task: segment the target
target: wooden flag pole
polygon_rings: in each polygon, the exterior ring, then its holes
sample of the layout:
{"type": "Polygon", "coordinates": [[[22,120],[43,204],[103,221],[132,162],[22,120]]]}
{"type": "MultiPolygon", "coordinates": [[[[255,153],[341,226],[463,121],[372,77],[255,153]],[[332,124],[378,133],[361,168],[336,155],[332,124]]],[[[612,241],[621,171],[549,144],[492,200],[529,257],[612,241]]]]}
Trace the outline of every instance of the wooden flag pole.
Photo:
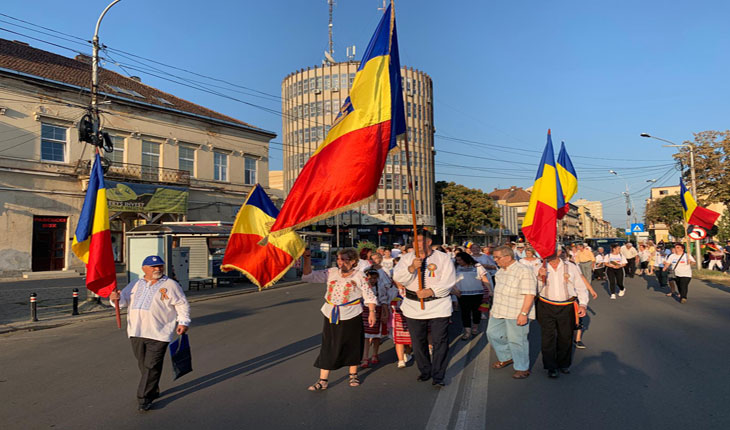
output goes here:
{"type": "MultiPolygon", "coordinates": [[[[406,159],[407,180],[408,184],[410,207],[412,216],[413,234],[415,257],[420,259],[420,250],[417,241],[418,230],[416,212],[415,196],[412,178],[411,167],[411,163],[409,147],[408,133],[406,131],[405,136],[405,146],[404,144],[406,159]]],[[[417,269],[418,286],[420,292],[423,288],[423,278],[421,273],[422,267],[417,269]]],[[[421,297],[420,302],[421,310],[425,309],[424,301],[421,297]]]]}
{"type": "MultiPolygon", "coordinates": [[[[116,299],[112,301],[114,305],[116,321],[118,329],[122,328],[121,324],[121,320],[119,304],[119,301],[120,300],[116,299]]],[[[98,146],[95,146],[95,150],[96,154],[101,156],[100,151],[98,146]]],[[[92,168],[93,170],[93,165],[92,168]]]]}

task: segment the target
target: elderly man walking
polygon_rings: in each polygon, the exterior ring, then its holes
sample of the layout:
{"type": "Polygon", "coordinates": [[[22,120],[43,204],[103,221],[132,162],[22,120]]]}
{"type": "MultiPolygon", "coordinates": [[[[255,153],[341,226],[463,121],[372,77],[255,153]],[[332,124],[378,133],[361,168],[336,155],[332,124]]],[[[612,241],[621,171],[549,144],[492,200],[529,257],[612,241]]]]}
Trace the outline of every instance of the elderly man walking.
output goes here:
{"type": "Polygon", "coordinates": [[[592,275],[596,262],[596,260],[592,252],[585,243],[580,243],[582,244],[578,244],[578,249],[575,256],[575,261],[578,265],[582,274],[588,281],[590,283],[592,279],[592,275]]]}
{"type": "Polygon", "coordinates": [[[159,382],[163,366],[163,361],[167,347],[175,334],[181,335],[187,331],[190,324],[189,307],[185,294],[178,283],[164,275],[164,262],[160,256],[148,256],[143,262],[142,269],[145,276],[127,285],[120,293],[117,289],[108,296],[111,301],[118,300],[120,308],[128,305],[127,324],[127,331],[141,374],[137,395],[140,413],[151,409],[151,404],[159,395],[159,382]]]}
{"type": "Polygon", "coordinates": [[[528,336],[529,330],[529,321],[535,319],[534,301],[537,290],[537,280],[533,270],[528,266],[517,263],[511,246],[504,245],[494,250],[494,258],[500,268],[496,274],[493,304],[488,324],[487,335],[489,342],[493,347],[499,361],[492,364],[492,368],[499,369],[512,364],[515,371],[512,377],[516,379],[526,379],[530,374],[530,365],[528,336]]]}

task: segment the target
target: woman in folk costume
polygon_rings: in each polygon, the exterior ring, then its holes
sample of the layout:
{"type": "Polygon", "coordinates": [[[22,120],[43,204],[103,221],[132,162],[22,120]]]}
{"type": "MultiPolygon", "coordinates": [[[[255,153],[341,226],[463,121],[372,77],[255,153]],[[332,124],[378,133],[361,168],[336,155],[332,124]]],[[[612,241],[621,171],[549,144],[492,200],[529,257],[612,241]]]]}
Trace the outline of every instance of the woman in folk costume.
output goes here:
{"type": "Polygon", "coordinates": [[[462,340],[469,340],[472,335],[478,334],[478,328],[481,318],[480,305],[482,304],[484,297],[490,295],[490,283],[486,270],[467,253],[457,253],[455,257],[456,283],[451,292],[458,297],[458,301],[461,311],[461,316],[464,332],[462,336],[462,340]]]}
{"type": "Polygon", "coordinates": [[[366,308],[363,309],[362,317],[365,333],[364,348],[364,352],[361,364],[361,368],[367,368],[371,365],[375,365],[379,364],[379,357],[378,355],[381,339],[387,335],[387,322],[389,318],[389,307],[391,300],[396,296],[397,291],[393,286],[390,278],[380,265],[383,257],[378,254],[372,254],[371,259],[373,265],[366,269],[365,273],[368,284],[377,298],[377,305],[375,311],[375,325],[371,327],[368,324],[370,310],[366,308]],[[372,346],[372,357],[370,354],[372,346]]]}
{"type": "Polygon", "coordinates": [[[405,368],[407,363],[413,358],[412,351],[411,339],[405,317],[400,309],[405,293],[405,288],[400,284],[394,281],[397,290],[397,294],[391,301],[391,335],[393,339],[398,360],[397,368],[405,368]]]}
{"type": "Polygon", "coordinates": [[[363,301],[370,311],[368,326],[375,327],[375,313],[377,298],[365,280],[361,271],[356,268],[358,257],[356,250],[348,248],[337,251],[337,267],[324,270],[312,271],[310,250],[305,250],[303,257],[303,272],[302,281],[326,284],[325,303],[321,309],[324,319],[320,354],[313,365],[321,370],[318,381],[309,387],[309,391],[320,391],[328,388],[328,377],[331,370],[335,370],[345,366],[349,366],[349,386],[354,387],[361,385],[357,372],[357,367],[363,354],[364,330],[361,317],[363,301]]]}

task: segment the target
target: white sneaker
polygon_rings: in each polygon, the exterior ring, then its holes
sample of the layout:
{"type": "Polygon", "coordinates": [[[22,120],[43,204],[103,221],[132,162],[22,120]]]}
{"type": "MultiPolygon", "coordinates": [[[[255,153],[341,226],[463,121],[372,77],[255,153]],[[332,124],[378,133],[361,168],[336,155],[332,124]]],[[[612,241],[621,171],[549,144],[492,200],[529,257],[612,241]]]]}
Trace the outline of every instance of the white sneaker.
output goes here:
{"type": "Polygon", "coordinates": [[[615,300],[616,298],[616,294],[611,294],[610,299],[611,299],[615,300]]]}
{"type": "Polygon", "coordinates": [[[402,360],[400,361],[398,361],[397,366],[399,368],[405,368],[406,366],[406,361],[402,360]]]}
{"type": "Polygon", "coordinates": [[[625,294],[625,288],[624,290],[620,290],[618,294],[619,297],[623,297],[625,294]]]}
{"type": "Polygon", "coordinates": [[[404,361],[405,363],[410,362],[413,358],[412,354],[406,354],[408,353],[404,354],[404,361]]]}

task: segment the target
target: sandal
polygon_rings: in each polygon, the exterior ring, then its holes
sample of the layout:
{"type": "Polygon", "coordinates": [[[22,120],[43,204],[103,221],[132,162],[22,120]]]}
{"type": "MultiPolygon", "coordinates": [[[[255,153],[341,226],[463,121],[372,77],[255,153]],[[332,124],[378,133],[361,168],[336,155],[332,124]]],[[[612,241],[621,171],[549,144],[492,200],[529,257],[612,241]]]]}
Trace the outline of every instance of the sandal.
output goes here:
{"type": "Polygon", "coordinates": [[[500,369],[508,366],[512,364],[513,362],[513,360],[509,359],[511,360],[503,361],[505,362],[499,361],[492,363],[491,367],[495,369],[500,369]]]}
{"type": "Polygon", "coordinates": [[[370,363],[369,359],[362,359],[361,362],[360,367],[364,369],[367,368],[369,368],[370,364],[370,363]]]}
{"type": "Polygon", "coordinates": [[[320,378],[316,383],[308,387],[309,392],[310,391],[322,391],[327,389],[328,387],[328,380],[326,379],[322,379],[320,378]]]}
{"type": "Polygon", "coordinates": [[[349,383],[350,387],[358,387],[361,383],[361,382],[358,377],[358,374],[356,373],[352,374],[349,374],[349,383]]]}
{"type": "Polygon", "coordinates": [[[375,365],[379,364],[379,359],[378,355],[373,355],[373,356],[370,360],[370,364],[375,365]]]}

